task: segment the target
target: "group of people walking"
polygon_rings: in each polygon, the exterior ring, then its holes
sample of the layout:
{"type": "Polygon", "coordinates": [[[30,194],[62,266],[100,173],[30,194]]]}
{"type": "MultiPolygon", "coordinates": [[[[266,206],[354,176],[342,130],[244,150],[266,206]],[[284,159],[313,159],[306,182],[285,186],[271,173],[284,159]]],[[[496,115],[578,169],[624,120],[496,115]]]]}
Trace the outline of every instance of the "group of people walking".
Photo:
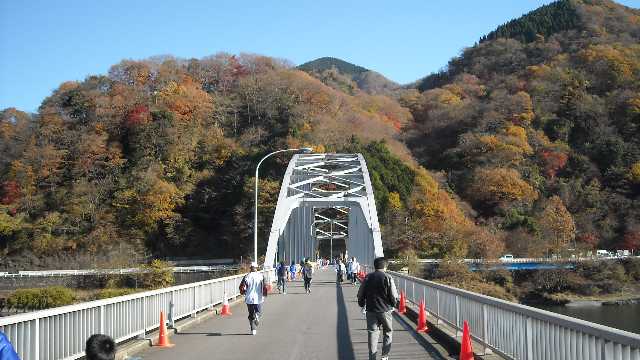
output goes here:
{"type": "Polygon", "coordinates": [[[311,283],[315,269],[315,265],[308,260],[310,259],[306,259],[299,264],[292,262],[290,266],[287,266],[283,260],[276,266],[277,282],[277,286],[279,293],[286,294],[286,290],[287,282],[295,280],[300,277],[304,280],[305,291],[309,294],[311,293],[311,283]]]}
{"type": "MultiPolygon", "coordinates": [[[[388,360],[392,342],[393,326],[393,320],[392,313],[398,301],[398,294],[394,281],[390,275],[386,273],[387,260],[381,257],[374,260],[375,271],[367,275],[360,286],[357,296],[358,303],[365,313],[368,337],[369,360],[377,359],[378,338],[381,328],[383,333],[382,360],[388,360]]],[[[248,310],[251,333],[256,336],[261,314],[261,306],[267,293],[264,276],[257,269],[257,263],[252,263],[250,273],[243,278],[242,283],[246,283],[245,288],[245,300],[248,310]]],[[[286,293],[286,282],[296,278],[298,272],[303,276],[306,294],[311,292],[311,283],[314,271],[314,265],[306,259],[301,265],[299,271],[297,264],[293,263],[288,267],[283,261],[277,266],[276,271],[278,279],[278,288],[281,293],[286,293]]],[[[339,258],[335,265],[339,284],[343,281],[342,277],[346,274],[348,280],[355,284],[360,266],[355,258],[351,258],[346,264],[339,258]]]]}
{"type": "Polygon", "coordinates": [[[360,265],[357,261],[355,257],[351,257],[346,264],[341,259],[337,259],[335,266],[337,277],[336,282],[340,284],[344,281],[345,274],[348,281],[350,281],[354,286],[356,282],[358,274],[360,271],[360,265]]]}

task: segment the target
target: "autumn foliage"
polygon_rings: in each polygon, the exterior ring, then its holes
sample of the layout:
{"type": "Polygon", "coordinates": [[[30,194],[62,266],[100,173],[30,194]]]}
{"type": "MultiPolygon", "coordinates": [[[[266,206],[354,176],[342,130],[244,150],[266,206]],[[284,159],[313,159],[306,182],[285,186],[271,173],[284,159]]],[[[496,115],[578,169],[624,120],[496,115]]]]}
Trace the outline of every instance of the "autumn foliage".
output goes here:
{"type": "MultiPolygon", "coordinates": [[[[0,111],[0,251],[15,259],[43,259],[84,254],[107,257],[142,254],[226,257],[241,257],[250,252],[252,228],[247,220],[252,201],[247,185],[257,160],[274,149],[309,146],[321,152],[362,152],[368,163],[388,254],[413,257],[496,257],[506,250],[524,256],[567,252],[575,243],[577,248],[637,248],[638,196],[640,192],[640,45],[640,17],[637,12],[608,1],[569,1],[561,0],[504,24],[448,62],[443,70],[418,81],[414,87],[400,87],[372,71],[329,57],[294,68],[288,61],[257,55],[221,53],[199,59],[181,59],[168,56],[118,62],[105,74],[60,84],[42,103],[35,115],[11,108],[0,111]]],[[[265,190],[260,227],[267,230],[286,157],[274,157],[260,168],[265,190]]]]}

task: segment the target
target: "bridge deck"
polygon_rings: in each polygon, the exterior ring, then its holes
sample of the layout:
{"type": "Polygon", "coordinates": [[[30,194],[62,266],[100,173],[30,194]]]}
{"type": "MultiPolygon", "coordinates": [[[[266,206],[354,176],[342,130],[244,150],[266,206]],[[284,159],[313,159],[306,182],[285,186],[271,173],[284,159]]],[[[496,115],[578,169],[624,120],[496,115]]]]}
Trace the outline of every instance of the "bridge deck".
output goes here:
{"type": "MultiPolygon", "coordinates": [[[[305,294],[301,280],[288,283],[289,287],[286,295],[274,294],[269,296],[265,302],[260,326],[256,336],[250,336],[246,307],[242,305],[231,308],[234,315],[227,317],[213,317],[170,337],[175,347],[167,349],[151,348],[136,355],[144,359],[170,360],[209,359],[300,359],[311,360],[330,359],[351,360],[368,358],[366,327],[364,317],[356,302],[357,287],[346,283],[339,287],[334,282],[335,273],[331,270],[322,270],[317,272],[312,285],[312,294],[305,294]]],[[[393,344],[391,354],[391,359],[445,359],[438,350],[415,334],[411,328],[399,318],[395,318],[393,344]]]]}

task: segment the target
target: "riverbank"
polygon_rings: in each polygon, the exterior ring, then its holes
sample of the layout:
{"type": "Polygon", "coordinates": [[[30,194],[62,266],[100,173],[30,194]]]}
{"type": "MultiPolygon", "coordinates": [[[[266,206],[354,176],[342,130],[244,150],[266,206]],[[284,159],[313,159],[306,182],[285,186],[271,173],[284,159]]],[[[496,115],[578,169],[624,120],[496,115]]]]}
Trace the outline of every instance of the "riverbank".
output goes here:
{"type": "Polygon", "coordinates": [[[584,305],[611,305],[633,303],[640,301],[640,259],[625,259],[613,262],[578,262],[573,269],[496,270],[471,271],[466,267],[454,262],[441,263],[425,271],[424,278],[510,301],[533,306],[584,305]]]}
{"type": "Polygon", "coordinates": [[[530,299],[524,298],[520,299],[522,304],[536,306],[540,305],[553,306],[612,306],[632,304],[640,304],[640,285],[633,283],[626,283],[619,292],[609,293],[602,293],[590,295],[582,295],[571,292],[567,292],[551,294],[540,294],[539,299],[530,299]]]}

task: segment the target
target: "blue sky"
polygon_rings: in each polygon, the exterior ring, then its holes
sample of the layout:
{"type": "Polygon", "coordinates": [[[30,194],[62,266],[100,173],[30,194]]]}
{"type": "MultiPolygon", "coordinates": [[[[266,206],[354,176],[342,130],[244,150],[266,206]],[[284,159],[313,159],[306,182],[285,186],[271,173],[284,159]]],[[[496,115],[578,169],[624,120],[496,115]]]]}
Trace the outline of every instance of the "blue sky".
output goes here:
{"type": "MultiPolygon", "coordinates": [[[[389,1],[385,0],[335,0],[209,1],[114,0],[104,1],[70,0],[60,1],[1,0],[0,5],[0,108],[13,107],[26,111],[35,111],[43,99],[63,81],[84,79],[89,74],[105,74],[110,66],[124,59],[140,59],[155,55],[168,54],[186,58],[201,57],[222,51],[233,53],[248,52],[289,59],[296,64],[324,56],[337,57],[380,72],[391,79],[401,83],[411,82],[441,68],[464,47],[473,45],[478,38],[498,25],[549,2],[541,0],[440,1],[436,0],[389,1]]],[[[622,0],[623,5],[639,8],[640,0],[622,0]]]]}

